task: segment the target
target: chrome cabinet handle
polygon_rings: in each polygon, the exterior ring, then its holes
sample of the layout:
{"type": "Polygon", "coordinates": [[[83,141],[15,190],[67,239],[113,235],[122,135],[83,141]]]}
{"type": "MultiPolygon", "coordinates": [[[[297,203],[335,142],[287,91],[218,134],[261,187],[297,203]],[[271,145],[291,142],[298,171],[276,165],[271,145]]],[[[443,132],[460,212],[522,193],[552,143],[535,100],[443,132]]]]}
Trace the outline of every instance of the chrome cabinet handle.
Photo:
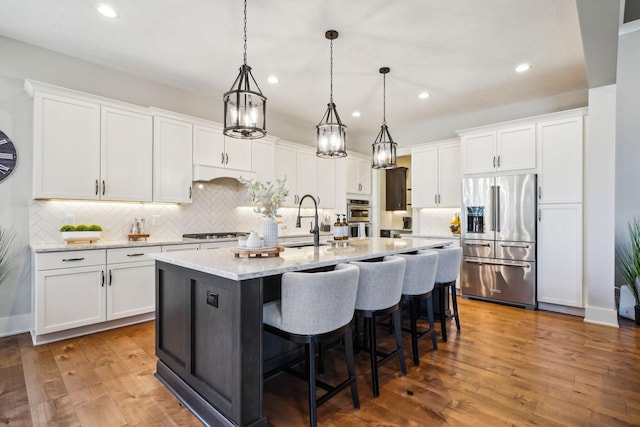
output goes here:
{"type": "Polygon", "coordinates": [[[99,182],[96,178],[95,183],[95,195],[98,195],[99,193],[99,182]]]}
{"type": "Polygon", "coordinates": [[[493,156],[493,168],[497,167],[496,166],[496,156],[493,156]]]}
{"type": "Polygon", "coordinates": [[[136,253],[132,254],[128,254],[125,256],[129,257],[133,257],[142,256],[145,254],[143,253],[136,253]]]}
{"type": "Polygon", "coordinates": [[[101,271],[101,287],[104,287],[104,283],[105,279],[104,271],[101,271]]]}
{"type": "Polygon", "coordinates": [[[224,152],[221,152],[221,165],[224,165],[224,152]]]}
{"type": "Polygon", "coordinates": [[[111,286],[112,284],[112,270],[109,270],[108,286],[111,286]]]}
{"type": "Polygon", "coordinates": [[[317,196],[317,204],[320,205],[320,196],[317,196]]]}
{"type": "Polygon", "coordinates": [[[106,187],[105,180],[102,180],[102,193],[103,197],[105,195],[106,187]]]}
{"type": "Polygon", "coordinates": [[[225,164],[228,164],[229,159],[228,157],[228,153],[225,153],[225,164]]]}
{"type": "Polygon", "coordinates": [[[541,186],[539,186],[538,189],[538,197],[541,201],[542,195],[541,186]]]}
{"type": "Polygon", "coordinates": [[[72,258],[64,259],[61,261],[66,262],[81,261],[85,259],[85,257],[80,257],[82,258],[72,258]]]}
{"type": "Polygon", "coordinates": [[[538,220],[541,221],[541,209],[538,209],[538,220]]]}
{"type": "Polygon", "coordinates": [[[499,156],[498,154],[497,160],[497,164],[498,168],[500,168],[501,158],[500,154],[499,156]]]}
{"type": "Polygon", "coordinates": [[[189,194],[188,198],[191,199],[192,197],[192,186],[189,186],[189,194]]]}
{"type": "Polygon", "coordinates": [[[437,194],[434,194],[434,204],[437,204],[437,194]]]}

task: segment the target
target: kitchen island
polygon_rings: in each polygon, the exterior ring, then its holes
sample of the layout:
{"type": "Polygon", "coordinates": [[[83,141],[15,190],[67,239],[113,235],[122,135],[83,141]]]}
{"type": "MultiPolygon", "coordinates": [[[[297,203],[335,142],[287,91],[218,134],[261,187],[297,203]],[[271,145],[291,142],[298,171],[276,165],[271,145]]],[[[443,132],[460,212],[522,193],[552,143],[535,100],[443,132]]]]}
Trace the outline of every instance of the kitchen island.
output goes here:
{"type": "Polygon", "coordinates": [[[263,258],[236,258],[229,249],[150,254],[156,261],[156,354],[158,358],[156,376],[206,425],[249,426],[267,426],[267,421],[263,414],[263,372],[270,370],[264,366],[276,364],[287,351],[276,345],[266,344],[263,338],[262,307],[264,302],[278,298],[281,274],[292,271],[314,271],[330,269],[337,264],[350,261],[380,259],[384,256],[449,245],[447,240],[435,240],[371,238],[350,240],[348,246],[335,248],[331,246],[288,248],[277,257],[263,258]]]}

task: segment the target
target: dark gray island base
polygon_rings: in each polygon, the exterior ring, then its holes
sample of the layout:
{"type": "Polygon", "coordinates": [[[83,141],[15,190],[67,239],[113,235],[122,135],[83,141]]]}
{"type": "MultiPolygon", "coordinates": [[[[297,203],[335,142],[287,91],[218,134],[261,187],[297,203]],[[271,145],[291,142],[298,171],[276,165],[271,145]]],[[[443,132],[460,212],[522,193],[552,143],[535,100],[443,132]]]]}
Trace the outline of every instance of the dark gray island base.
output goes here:
{"type": "Polygon", "coordinates": [[[156,354],[158,358],[156,376],[175,395],[205,424],[219,426],[267,426],[267,420],[263,413],[263,372],[286,360],[292,349],[270,336],[263,342],[262,303],[279,297],[280,278],[283,272],[327,269],[341,262],[380,258],[387,255],[449,245],[449,241],[372,238],[352,241],[350,246],[344,248],[312,247],[285,250],[278,258],[235,258],[228,249],[152,254],[156,261],[156,354]]]}

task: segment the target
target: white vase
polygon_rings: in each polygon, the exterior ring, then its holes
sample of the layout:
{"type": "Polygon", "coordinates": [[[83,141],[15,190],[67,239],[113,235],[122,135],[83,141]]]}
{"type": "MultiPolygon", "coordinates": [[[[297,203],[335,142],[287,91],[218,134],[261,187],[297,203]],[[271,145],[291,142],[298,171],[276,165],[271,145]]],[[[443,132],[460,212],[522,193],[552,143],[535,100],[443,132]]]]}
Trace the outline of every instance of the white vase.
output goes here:
{"type": "Polygon", "coordinates": [[[278,225],[274,217],[267,217],[264,223],[263,229],[263,233],[264,243],[265,247],[273,247],[277,246],[278,240],[278,225]]]}

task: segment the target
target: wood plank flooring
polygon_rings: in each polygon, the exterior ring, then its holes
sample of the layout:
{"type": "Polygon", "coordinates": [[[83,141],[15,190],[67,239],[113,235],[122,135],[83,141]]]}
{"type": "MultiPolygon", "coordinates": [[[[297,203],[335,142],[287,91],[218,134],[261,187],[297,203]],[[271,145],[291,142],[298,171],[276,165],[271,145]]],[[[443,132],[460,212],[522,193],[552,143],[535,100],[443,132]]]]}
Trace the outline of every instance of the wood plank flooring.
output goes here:
{"type": "MultiPolygon", "coordinates": [[[[542,311],[533,311],[459,298],[463,331],[457,332],[452,322],[448,323],[449,341],[433,352],[428,338],[421,341],[421,361],[418,367],[412,366],[408,336],[405,341],[409,374],[401,377],[397,362],[391,361],[380,368],[381,396],[372,397],[368,357],[364,352],[356,355],[361,408],[354,411],[348,389],[319,408],[319,424],[323,426],[489,426],[512,425],[575,426],[640,426],[640,328],[623,318],[619,329],[587,324],[581,318],[542,311]]],[[[0,339],[0,424],[12,426],[197,426],[202,424],[155,378],[154,323],[141,324],[33,348],[28,333],[0,339]]],[[[282,372],[265,383],[264,405],[270,426],[308,426],[306,383],[282,372]]],[[[326,373],[321,377],[328,382],[344,375],[346,370],[341,347],[328,351],[326,373]]],[[[392,343],[384,329],[379,329],[380,341],[392,343]]]]}

